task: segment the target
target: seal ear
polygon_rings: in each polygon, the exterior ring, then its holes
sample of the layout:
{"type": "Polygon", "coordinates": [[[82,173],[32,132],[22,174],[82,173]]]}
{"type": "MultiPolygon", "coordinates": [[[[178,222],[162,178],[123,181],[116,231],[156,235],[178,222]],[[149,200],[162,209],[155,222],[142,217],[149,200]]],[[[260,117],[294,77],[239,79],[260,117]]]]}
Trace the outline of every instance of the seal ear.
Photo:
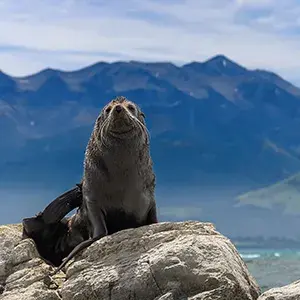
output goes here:
{"type": "Polygon", "coordinates": [[[146,117],[144,113],[142,111],[140,114],[145,120],[146,117]]]}

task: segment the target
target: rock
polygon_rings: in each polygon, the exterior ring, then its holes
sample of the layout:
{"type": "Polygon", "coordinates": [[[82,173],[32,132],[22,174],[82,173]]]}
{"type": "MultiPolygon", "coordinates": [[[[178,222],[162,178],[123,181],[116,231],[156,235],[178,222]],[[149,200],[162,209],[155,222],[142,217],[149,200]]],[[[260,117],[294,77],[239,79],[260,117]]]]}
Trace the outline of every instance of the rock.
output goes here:
{"type": "Polygon", "coordinates": [[[51,289],[52,280],[49,278],[48,283],[44,276],[47,275],[50,267],[40,258],[34,243],[32,239],[21,240],[21,231],[22,227],[13,225],[14,226],[0,226],[0,243],[4,245],[4,248],[0,248],[2,272],[2,283],[0,286],[0,300],[34,300],[45,299],[54,300],[61,299],[57,291],[51,289]]]}
{"type": "Polygon", "coordinates": [[[285,286],[277,288],[273,288],[263,293],[258,299],[261,300],[299,300],[300,298],[300,280],[285,286]]]}
{"type": "Polygon", "coordinates": [[[19,224],[14,224],[12,225],[4,226],[0,226],[0,246],[1,244],[0,251],[0,291],[1,289],[1,285],[2,287],[7,276],[7,271],[8,267],[7,265],[10,254],[14,248],[18,243],[21,239],[21,225],[19,224]]]}
{"type": "Polygon", "coordinates": [[[260,294],[260,290],[234,246],[228,239],[216,231],[212,224],[196,222],[180,222],[176,223],[161,223],[122,231],[106,237],[96,242],[66,265],[67,278],[60,273],[52,281],[49,276],[45,277],[52,268],[40,258],[33,241],[29,239],[21,241],[14,228],[9,227],[13,233],[9,243],[9,233],[6,238],[7,252],[2,251],[3,262],[6,266],[3,278],[1,300],[37,300],[41,299],[54,300],[60,299],[67,300],[93,300],[100,299],[121,300],[125,299],[152,300],[256,300],[260,294]]]}
{"type": "Polygon", "coordinates": [[[259,287],[248,271],[246,266],[232,243],[216,231],[212,224],[196,222],[180,222],[176,223],[161,223],[134,229],[125,230],[97,241],[76,258],[74,262],[67,265],[67,279],[62,286],[61,293],[63,299],[68,300],[74,299],[78,300],[85,299],[120,300],[127,299],[170,300],[188,299],[193,300],[227,300],[244,300],[257,299],[260,293],[259,287]]]}

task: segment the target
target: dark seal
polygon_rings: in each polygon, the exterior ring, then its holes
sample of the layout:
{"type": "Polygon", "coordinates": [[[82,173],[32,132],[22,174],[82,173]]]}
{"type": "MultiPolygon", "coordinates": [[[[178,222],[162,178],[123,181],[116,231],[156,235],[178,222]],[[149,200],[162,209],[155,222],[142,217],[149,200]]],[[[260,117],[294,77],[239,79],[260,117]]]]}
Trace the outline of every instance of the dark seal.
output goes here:
{"type": "Polygon", "coordinates": [[[89,239],[77,245],[60,266],[55,270],[54,274],[63,268],[69,260],[75,256],[78,252],[87,247],[97,240],[105,236],[121,230],[157,223],[157,217],[155,195],[155,175],[153,169],[153,163],[150,155],[149,134],[144,120],[145,116],[138,106],[124,97],[117,97],[105,106],[102,110],[95,123],[94,128],[87,146],[84,161],[84,171],[82,183],[82,206],[78,213],[84,215],[88,220],[89,239]]]}
{"type": "Polygon", "coordinates": [[[77,213],[69,218],[64,218],[68,213],[82,204],[82,199],[81,184],[78,184],[77,187],[70,190],[64,193],[52,201],[44,210],[33,217],[23,219],[22,223],[23,227],[22,239],[30,238],[34,240],[38,251],[40,255],[47,263],[57,267],[61,264],[64,258],[80,243],[89,238],[86,221],[81,214],[77,213]]]}

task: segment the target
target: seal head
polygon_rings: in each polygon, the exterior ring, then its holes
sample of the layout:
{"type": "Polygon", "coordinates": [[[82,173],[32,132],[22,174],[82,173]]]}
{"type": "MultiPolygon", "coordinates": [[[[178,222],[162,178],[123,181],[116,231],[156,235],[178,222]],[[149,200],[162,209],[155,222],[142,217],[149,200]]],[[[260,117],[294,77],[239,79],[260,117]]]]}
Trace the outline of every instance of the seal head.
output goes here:
{"type": "Polygon", "coordinates": [[[146,128],[144,119],[145,115],[137,105],[123,97],[118,97],[105,106],[97,120],[94,130],[94,139],[100,143],[105,147],[109,147],[126,141],[128,142],[149,143],[149,134],[147,128],[146,128]],[[140,137],[145,137],[145,141],[140,137]]]}

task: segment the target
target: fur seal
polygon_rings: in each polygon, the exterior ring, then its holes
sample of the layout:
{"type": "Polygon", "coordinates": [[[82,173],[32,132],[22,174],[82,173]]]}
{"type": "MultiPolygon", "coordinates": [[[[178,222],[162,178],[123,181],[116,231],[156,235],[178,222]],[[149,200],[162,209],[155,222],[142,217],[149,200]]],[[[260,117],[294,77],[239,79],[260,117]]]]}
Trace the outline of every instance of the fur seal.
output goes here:
{"type": "Polygon", "coordinates": [[[68,218],[64,218],[67,214],[77,207],[81,205],[82,201],[81,184],[77,184],[77,187],[70,190],[59,196],[48,205],[43,212],[39,212],[36,216],[29,218],[24,218],[22,221],[23,228],[22,239],[30,238],[34,240],[38,251],[42,258],[48,263],[58,267],[62,262],[63,258],[67,256],[73,249],[77,245],[81,242],[89,238],[86,221],[81,214],[76,214],[68,218]]]}
{"type": "Polygon", "coordinates": [[[58,222],[63,219],[66,215],[74,209],[80,207],[82,203],[82,183],[78,183],[80,184],[76,184],[76,187],[72,189],[67,191],[58,197],[54,200],[46,207],[42,213],[43,219],[43,221],[47,224],[53,224],[58,222]]]}
{"type": "Polygon", "coordinates": [[[149,134],[144,120],[145,116],[137,104],[122,96],[118,96],[107,104],[101,111],[96,121],[85,152],[82,186],[82,206],[79,213],[85,214],[88,219],[89,227],[89,239],[77,245],[58,268],[54,271],[53,275],[63,268],[69,260],[73,258],[78,252],[87,247],[97,240],[105,236],[124,229],[133,228],[158,222],[157,217],[155,194],[156,178],[153,169],[153,163],[150,155],[149,142],[149,134]]]}
{"type": "Polygon", "coordinates": [[[37,249],[42,259],[46,261],[47,263],[56,267],[60,265],[65,257],[79,244],[83,241],[89,238],[87,227],[77,214],[76,214],[69,218],[64,218],[58,222],[50,224],[45,223],[41,214],[36,215],[38,216],[23,219],[23,230],[22,239],[29,238],[33,239],[37,249]]]}

